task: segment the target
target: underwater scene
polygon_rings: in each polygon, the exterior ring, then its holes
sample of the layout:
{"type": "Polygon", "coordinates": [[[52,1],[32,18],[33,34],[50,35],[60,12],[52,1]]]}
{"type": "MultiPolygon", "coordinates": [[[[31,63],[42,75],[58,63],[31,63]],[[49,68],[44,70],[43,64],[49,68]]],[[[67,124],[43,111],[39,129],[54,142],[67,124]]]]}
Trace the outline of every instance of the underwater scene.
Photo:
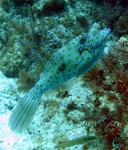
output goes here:
{"type": "Polygon", "coordinates": [[[0,150],[128,150],[128,0],[0,0],[0,150]]]}

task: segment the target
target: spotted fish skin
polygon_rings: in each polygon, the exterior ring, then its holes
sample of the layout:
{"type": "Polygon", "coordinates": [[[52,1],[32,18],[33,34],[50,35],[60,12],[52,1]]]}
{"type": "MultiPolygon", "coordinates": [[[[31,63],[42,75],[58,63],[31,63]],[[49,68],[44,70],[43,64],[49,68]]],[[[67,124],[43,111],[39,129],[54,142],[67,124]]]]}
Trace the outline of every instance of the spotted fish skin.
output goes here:
{"type": "Polygon", "coordinates": [[[98,29],[100,28],[98,24],[94,24],[88,33],[89,34],[84,34],[75,38],[52,55],[41,74],[39,79],[37,83],[35,85],[20,101],[13,112],[9,120],[9,125],[12,130],[16,132],[21,132],[28,127],[30,123],[33,118],[36,111],[41,101],[41,97],[44,92],[50,89],[51,89],[55,88],[61,84],[62,84],[73,77],[81,75],[85,73],[91,69],[96,63],[97,61],[100,57],[103,52],[104,46],[109,34],[110,34],[110,29],[106,28],[102,30],[98,29]]]}

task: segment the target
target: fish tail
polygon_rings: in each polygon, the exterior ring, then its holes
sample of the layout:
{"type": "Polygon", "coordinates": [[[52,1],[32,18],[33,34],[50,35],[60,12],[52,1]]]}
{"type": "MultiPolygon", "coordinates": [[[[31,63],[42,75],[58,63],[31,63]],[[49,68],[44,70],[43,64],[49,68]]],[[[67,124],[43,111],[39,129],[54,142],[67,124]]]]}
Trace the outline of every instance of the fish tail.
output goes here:
{"type": "Polygon", "coordinates": [[[12,113],[9,120],[9,125],[12,130],[13,131],[19,133],[20,133],[26,129],[29,125],[31,122],[38,107],[40,103],[41,99],[42,92],[39,87],[38,85],[35,85],[19,102],[18,104],[12,113]]]}

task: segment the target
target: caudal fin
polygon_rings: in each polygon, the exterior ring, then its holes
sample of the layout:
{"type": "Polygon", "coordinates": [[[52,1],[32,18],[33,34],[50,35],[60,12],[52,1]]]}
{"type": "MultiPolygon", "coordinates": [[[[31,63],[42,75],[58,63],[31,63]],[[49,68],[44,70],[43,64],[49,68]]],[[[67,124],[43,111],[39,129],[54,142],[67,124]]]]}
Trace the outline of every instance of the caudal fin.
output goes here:
{"type": "Polygon", "coordinates": [[[21,133],[23,131],[28,127],[31,122],[38,107],[40,102],[40,98],[42,94],[40,90],[36,87],[35,87],[31,89],[21,100],[12,113],[10,118],[9,121],[9,125],[11,129],[15,132],[21,133]]]}

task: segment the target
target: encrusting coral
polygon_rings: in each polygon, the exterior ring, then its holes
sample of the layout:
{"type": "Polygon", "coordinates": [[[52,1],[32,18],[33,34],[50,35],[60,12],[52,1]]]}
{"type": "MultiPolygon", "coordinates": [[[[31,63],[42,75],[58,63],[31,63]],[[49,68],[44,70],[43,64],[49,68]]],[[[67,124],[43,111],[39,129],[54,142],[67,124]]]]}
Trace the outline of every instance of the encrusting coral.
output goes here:
{"type": "Polygon", "coordinates": [[[92,110],[93,108],[92,114],[86,105],[84,109],[83,110],[85,113],[85,121],[87,121],[91,120],[95,122],[94,126],[96,130],[98,135],[102,138],[103,136],[103,143],[107,143],[105,145],[105,149],[109,149],[118,148],[121,150],[126,150],[128,149],[127,134],[128,130],[127,127],[128,119],[127,115],[128,111],[128,71],[127,67],[128,63],[127,57],[128,51],[127,53],[128,47],[128,41],[125,37],[121,37],[120,39],[114,46],[109,53],[107,57],[103,62],[104,66],[103,68],[94,68],[91,72],[84,76],[83,76],[82,80],[84,80],[91,83],[87,84],[94,92],[95,97],[94,100],[90,100],[90,104],[91,102],[93,106],[92,110]]]}

